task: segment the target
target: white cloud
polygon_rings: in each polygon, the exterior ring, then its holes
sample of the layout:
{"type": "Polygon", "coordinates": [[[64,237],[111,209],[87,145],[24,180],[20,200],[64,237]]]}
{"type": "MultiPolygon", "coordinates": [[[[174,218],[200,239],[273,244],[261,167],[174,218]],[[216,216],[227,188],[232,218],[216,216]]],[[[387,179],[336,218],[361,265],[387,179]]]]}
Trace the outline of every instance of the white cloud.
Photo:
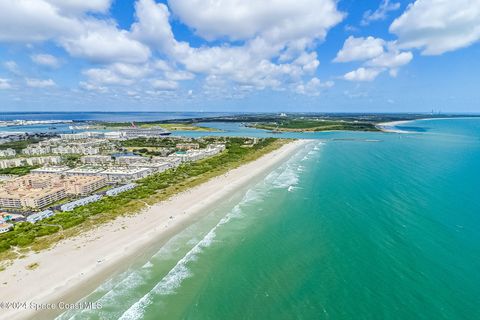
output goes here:
{"type": "Polygon", "coordinates": [[[57,68],[60,66],[60,62],[55,56],[48,54],[36,54],[31,56],[31,58],[34,63],[52,68],[57,68]]]}
{"type": "Polygon", "coordinates": [[[76,37],[69,37],[63,38],[59,41],[72,56],[85,58],[95,62],[111,63],[112,62],[139,63],[144,62],[148,60],[150,56],[150,51],[148,47],[131,38],[128,32],[124,30],[119,30],[113,23],[102,21],[87,21],[85,24],[85,30],[76,37]]]}
{"type": "MultiPolygon", "coordinates": [[[[222,83],[243,93],[249,90],[269,88],[277,90],[293,88],[293,84],[303,83],[307,84],[314,75],[320,63],[315,51],[318,43],[324,40],[328,30],[340,22],[346,14],[338,11],[336,0],[269,0],[263,1],[213,0],[208,2],[197,0],[172,0],[168,2],[174,18],[179,19],[207,39],[220,39],[219,44],[193,47],[190,43],[176,40],[170,22],[170,8],[153,0],[136,0],[135,5],[135,21],[129,29],[121,29],[109,15],[112,0],[2,0],[0,4],[0,42],[23,42],[28,43],[49,41],[64,48],[70,56],[100,64],[82,72],[85,77],[80,85],[83,89],[104,92],[103,88],[108,86],[152,84],[173,89],[179,86],[180,82],[196,78],[218,79],[217,84],[222,83]],[[155,60],[162,56],[162,63],[155,60]],[[233,43],[231,39],[241,39],[233,43]]],[[[52,56],[44,54],[30,57],[36,63],[57,68],[59,60],[52,56]]]]}
{"type": "Polygon", "coordinates": [[[174,90],[178,88],[178,83],[174,81],[168,80],[162,80],[156,79],[158,80],[153,80],[152,79],[151,84],[154,89],[161,90],[174,90]]]}
{"type": "Polygon", "coordinates": [[[366,38],[361,37],[357,38],[350,36],[345,41],[342,49],[338,52],[334,62],[347,62],[364,60],[374,58],[382,54],[384,51],[385,40],[379,38],[375,38],[370,36],[366,38]]]}
{"type": "Polygon", "coordinates": [[[398,10],[400,7],[400,3],[394,2],[390,2],[390,0],[383,0],[380,5],[378,9],[373,12],[370,10],[366,11],[363,16],[361,23],[361,25],[365,26],[369,24],[373,21],[381,20],[385,20],[386,19],[389,12],[398,10]]]}
{"type": "Polygon", "coordinates": [[[60,15],[57,7],[46,1],[42,0],[30,1],[32,0],[2,0],[0,3],[0,41],[17,42],[42,41],[49,40],[62,35],[67,35],[76,33],[80,31],[81,25],[77,19],[60,15]]]}
{"type": "Polygon", "coordinates": [[[307,95],[316,96],[320,95],[322,89],[330,88],[334,86],[334,82],[332,81],[322,82],[317,78],[315,77],[311,79],[308,82],[304,83],[303,82],[296,85],[294,91],[299,94],[307,95]]]}
{"type": "Polygon", "coordinates": [[[349,72],[344,75],[344,79],[350,81],[371,81],[373,80],[379,75],[381,71],[380,69],[368,68],[361,67],[356,70],[349,72]]]}
{"type": "Polygon", "coordinates": [[[105,13],[110,8],[112,0],[45,0],[58,8],[63,12],[69,14],[77,14],[86,12],[90,12],[105,13]]]}
{"type": "Polygon", "coordinates": [[[27,86],[35,88],[43,88],[52,87],[56,85],[54,81],[51,79],[41,79],[27,78],[26,81],[27,86]]]}
{"type": "Polygon", "coordinates": [[[4,79],[0,78],[0,89],[10,89],[11,87],[10,80],[6,79],[4,79]]]}
{"type": "Polygon", "coordinates": [[[16,62],[11,60],[9,61],[5,61],[3,64],[5,68],[6,69],[10,72],[17,75],[20,74],[20,71],[18,66],[16,62]]]}
{"type": "Polygon", "coordinates": [[[345,15],[338,11],[334,0],[268,0],[264,1],[252,0],[227,0],[221,1],[217,0],[206,2],[202,0],[168,0],[169,5],[174,13],[185,23],[196,30],[198,34],[207,39],[217,39],[225,37],[235,40],[245,40],[259,36],[271,43],[285,42],[303,38],[314,38],[323,39],[328,29],[340,22],[345,15]]]}
{"type": "Polygon", "coordinates": [[[418,0],[410,4],[403,14],[392,23],[389,30],[398,36],[398,40],[400,48],[417,48],[422,50],[422,54],[429,55],[436,55],[466,47],[480,40],[480,0],[457,0],[453,1],[439,0],[418,0]]]}
{"type": "Polygon", "coordinates": [[[399,50],[395,41],[386,42],[383,39],[370,37],[364,38],[355,38],[351,36],[345,41],[343,48],[338,53],[334,61],[339,62],[364,61],[365,66],[344,75],[344,79],[352,81],[370,81],[376,78],[380,73],[388,70],[391,76],[396,76],[398,72],[398,68],[407,64],[412,60],[413,56],[411,52],[403,52],[399,50]]]}

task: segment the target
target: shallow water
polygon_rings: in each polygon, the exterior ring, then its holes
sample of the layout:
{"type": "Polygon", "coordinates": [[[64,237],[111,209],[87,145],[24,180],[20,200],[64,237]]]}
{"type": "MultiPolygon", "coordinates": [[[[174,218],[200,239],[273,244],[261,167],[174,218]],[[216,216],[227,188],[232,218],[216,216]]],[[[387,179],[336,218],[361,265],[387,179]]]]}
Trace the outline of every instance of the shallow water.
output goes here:
{"type": "Polygon", "coordinates": [[[368,319],[480,319],[480,203],[478,198],[480,187],[480,120],[469,119],[419,121],[408,123],[409,127],[421,128],[423,132],[412,134],[356,133],[316,133],[313,140],[288,161],[235,197],[221,204],[202,219],[172,239],[153,256],[103,284],[87,297],[87,301],[100,301],[104,307],[101,311],[71,312],[62,315],[60,319],[368,319]]]}

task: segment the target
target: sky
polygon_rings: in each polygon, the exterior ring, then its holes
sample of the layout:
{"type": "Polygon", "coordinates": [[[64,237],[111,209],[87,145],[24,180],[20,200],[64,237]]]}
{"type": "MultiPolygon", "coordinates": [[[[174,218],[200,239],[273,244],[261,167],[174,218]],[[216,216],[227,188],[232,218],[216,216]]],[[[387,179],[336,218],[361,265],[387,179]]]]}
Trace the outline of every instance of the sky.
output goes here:
{"type": "Polygon", "coordinates": [[[157,111],[366,112],[435,112],[480,113],[480,0],[156,0],[0,0],[0,112],[35,111],[157,111]]]}

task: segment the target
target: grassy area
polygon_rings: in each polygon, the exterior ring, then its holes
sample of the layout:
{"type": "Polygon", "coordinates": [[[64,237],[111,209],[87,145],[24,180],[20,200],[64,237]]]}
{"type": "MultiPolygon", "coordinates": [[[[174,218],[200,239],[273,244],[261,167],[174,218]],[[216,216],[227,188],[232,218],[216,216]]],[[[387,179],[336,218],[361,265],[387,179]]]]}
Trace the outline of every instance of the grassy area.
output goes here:
{"type": "Polygon", "coordinates": [[[30,166],[26,165],[28,166],[23,166],[10,168],[0,169],[0,174],[4,174],[21,175],[25,175],[29,173],[30,173],[30,171],[34,169],[39,168],[39,166],[30,166]]]}
{"type": "Polygon", "coordinates": [[[11,249],[15,247],[26,248],[36,251],[44,249],[64,238],[76,235],[122,215],[135,213],[146,206],[168,198],[177,193],[181,192],[222,174],[247,162],[254,160],[286,143],[286,141],[272,138],[260,139],[258,143],[250,148],[244,148],[245,138],[226,138],[227,150],[219,155],[196,162],[184,164],[177,168],[153,175],[138,181],[138,187],[115,197],[105,197],[99,201],[85,206],[79,207],[70,212],[63,212],[36,224],[24,223],[17,224],[13,231],[0,235],[0,261],[13,258],[19,256],[11,249]]]}
{"type": "MultiPolygon", "coordinates": [[[[152,122],[136,122],[135,124],[137,127],[144,128],[161,127],[167,130],[172,131],[194,131],[213,132],[218,131],[217,129],[206,127],[196,125],[192,123],[174,123],[152,122]]],[[[103,123],[98,126],[102,126],[105,128],[115,128],[119,129],[124,128],[131,127],[130,123],[103,123]]]]}
{"type": "Polygon", "coordinates": [[[252,125],[254,128],[276,131],[296,132],[303,131],[331,131],[336,130],[359,131],[379,131],[372,122],[351,121],[314,119],[288,119],[276,122],[256,123],[252,125]]]}
{"type": "Polygon", "coordinates": [[[41,139],[31,138],[24,140],[7,142],[2,144],[0,144],[0,150],[8,149],[9,148],[13,149],[18,153],[20,153],[22,149],[25,149],[28,145],[37,143],[41,141],[41,139]]]}

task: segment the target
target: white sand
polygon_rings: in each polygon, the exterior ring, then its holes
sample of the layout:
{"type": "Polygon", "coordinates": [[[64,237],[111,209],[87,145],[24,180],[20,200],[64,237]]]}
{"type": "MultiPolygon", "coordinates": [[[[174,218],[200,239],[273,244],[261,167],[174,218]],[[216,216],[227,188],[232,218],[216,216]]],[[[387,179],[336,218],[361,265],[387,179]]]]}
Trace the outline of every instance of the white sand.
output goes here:
{"type": "MultiPolygon", "coordinates": [[[[93,289],[119,267],[125,259],[139,255],[152,243],[167,239],[182,230],[207,208],[247,184],[258,175],[262,174],[292,155],[306,141],[294,141],[250,163],[244,165],[210,181],[177,195],[171,199],[157,204],[133,216],[122,217],[76,237],[59,242],[54,248],[38,253],[32,253],[22,259],[15,260],[12,265],[0,273],[0,302],[19,302],[52,303],[80,298],[74,294],[93,289]],[[27,266],[38,262],[38,267],[33,270],[27,270],[27,266]]],[[[35,318],[40,315],[29,308],[18,310],[0,310],[0,319],[22,319],[35,318]]]]}
{"type": "Polygon", "coordinates": [[[397,129],[396,130],[395,126],[407,124],[408,123],[413,121],[415,120],[407,120],[403,121],[395,121],[389,122],[379,123],[376,125],[380,130],[384,132],[395,133],[412,133],[409,131],[397,129]]]}

